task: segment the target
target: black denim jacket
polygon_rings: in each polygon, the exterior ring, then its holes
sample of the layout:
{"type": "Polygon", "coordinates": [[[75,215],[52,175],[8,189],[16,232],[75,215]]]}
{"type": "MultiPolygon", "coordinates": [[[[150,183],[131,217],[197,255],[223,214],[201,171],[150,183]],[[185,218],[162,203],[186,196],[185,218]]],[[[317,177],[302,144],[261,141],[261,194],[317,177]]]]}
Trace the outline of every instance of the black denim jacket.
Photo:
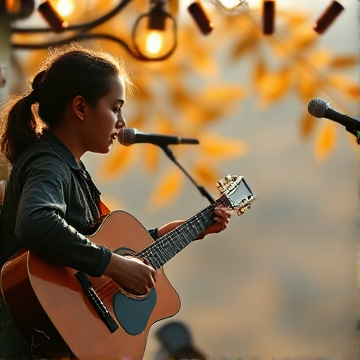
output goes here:
{"type": "MultiPolygon", "coordinates": [[[[13,166],[6,189],[5,196],[0,218],[0,262],[1,266],[13,255],[22,248],[26,248],[42,257],[59,264],[83,271],[92,276],[101,276],[110,261],[111,251],[104,246],[92,243],[86,236],[92,233],[94,224],[100,220],[100,215],[97,205],[100,198],[100,193],[84,166],[78,164],[69,150],[58,138],[49,131],[45,131],[39,140],[27,149],[19,158],[13,166]]],[[[157,230],[148,230],[153,239],[157,239],[157,230]]]]}

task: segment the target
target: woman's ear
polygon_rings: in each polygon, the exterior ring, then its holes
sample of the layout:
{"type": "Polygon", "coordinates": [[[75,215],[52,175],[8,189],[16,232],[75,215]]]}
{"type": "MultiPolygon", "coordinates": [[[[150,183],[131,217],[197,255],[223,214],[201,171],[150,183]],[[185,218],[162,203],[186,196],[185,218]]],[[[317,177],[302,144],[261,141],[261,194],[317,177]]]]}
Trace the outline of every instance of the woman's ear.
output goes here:
{"type": "Polygon", "coordinates": [[[86,103],[84,98],[80,95],[77,95],[73,100],[72,104],[74,113],[75,113],[77,117],[81,120],[83,120],[85,115],[85,107],[86,103]]]}

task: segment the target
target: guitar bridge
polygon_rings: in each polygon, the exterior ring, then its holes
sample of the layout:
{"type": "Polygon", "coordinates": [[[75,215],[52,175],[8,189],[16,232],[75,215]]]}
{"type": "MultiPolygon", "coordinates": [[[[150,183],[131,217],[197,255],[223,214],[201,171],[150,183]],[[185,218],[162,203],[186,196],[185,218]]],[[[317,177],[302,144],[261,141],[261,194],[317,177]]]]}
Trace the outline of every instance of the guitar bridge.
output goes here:
{"type": "Polygon", "coordinates": [[[115,321],[106,307],[103,303],[93,287],[91,282],[87,276],[84,272],[78,272],[74,275],[80,283],[82,287],[90,302],[95,309],[98,313],[100,317],[105,324],[112,334],[114,332],[119,328],[115,321]]]}

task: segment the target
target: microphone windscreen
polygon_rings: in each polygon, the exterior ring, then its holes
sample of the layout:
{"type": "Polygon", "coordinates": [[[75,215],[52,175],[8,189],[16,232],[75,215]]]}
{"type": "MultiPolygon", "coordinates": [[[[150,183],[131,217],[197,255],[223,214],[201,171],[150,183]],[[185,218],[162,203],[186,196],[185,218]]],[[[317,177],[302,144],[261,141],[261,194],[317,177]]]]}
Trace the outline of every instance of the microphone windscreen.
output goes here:
{"type": "Polygon", "coordinates": [[[128,128],[126,127],[121,129],[118,135],[118,140],[120,143],[121,144],[125,146],[129,146],[135,143],[136,129],[132,128],[128,128]]]}
{"type": "Polygon", "coordinates": [[[330,107],[328,102],[322,99],[318,98],[311,100],[308,105],[308,112],[313,116],[318,118],[322,118],[325,117],[326,112],[329,108],[330,107]]]}

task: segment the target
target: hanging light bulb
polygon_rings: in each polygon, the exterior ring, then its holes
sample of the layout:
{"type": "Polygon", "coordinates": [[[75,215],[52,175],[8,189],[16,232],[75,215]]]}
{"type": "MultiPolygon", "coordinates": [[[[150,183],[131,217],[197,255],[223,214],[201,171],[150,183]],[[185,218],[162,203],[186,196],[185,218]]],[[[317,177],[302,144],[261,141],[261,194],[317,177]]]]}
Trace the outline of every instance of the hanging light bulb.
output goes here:
{"type": "Polygon", "coordinates": [[[238,14],[246,12],[249,8],[248,2],[245,0],[211,0],[211,2],[215,4],[223,13],[230,15],[238,15],[238,14]]]}
{"type": "Polygon", "coordinates": [[[12,20],[16,20],[23,19],[30,17],[34,10],[35,6],[35,1],[33,0],[5,0],[5,7],[7,11],[10,15],[12,20]]]}
{"type": "Polygon", "coordinates": [[[84,12],[90,8],[91,8],[90,3],[93,1],[85,0],[52,0],[51,2],[53,6],[62,18],[66,20],[67,21],[71,21],[84,14],[84,12]]]}
{"type": "Polygon", "coordinates": [[[50,27],[55,33],[59,33],[65,30],[65,29],[68,25],[68,24],[57,11],[50,2],[51,1],[45,1],[38,6],[38,10],[39,12],[50,27]]]}
{"type": "Polygon", "coordinates": [[[169,56],[175,49],[177,44],[176,23],[174,19],[166,10],[166,0],[150,0],[150,11],[140,16],[134,25],[132,34],[133,44],[135,48],[141,57],[151,60],[160,60],[169,56]]]}

